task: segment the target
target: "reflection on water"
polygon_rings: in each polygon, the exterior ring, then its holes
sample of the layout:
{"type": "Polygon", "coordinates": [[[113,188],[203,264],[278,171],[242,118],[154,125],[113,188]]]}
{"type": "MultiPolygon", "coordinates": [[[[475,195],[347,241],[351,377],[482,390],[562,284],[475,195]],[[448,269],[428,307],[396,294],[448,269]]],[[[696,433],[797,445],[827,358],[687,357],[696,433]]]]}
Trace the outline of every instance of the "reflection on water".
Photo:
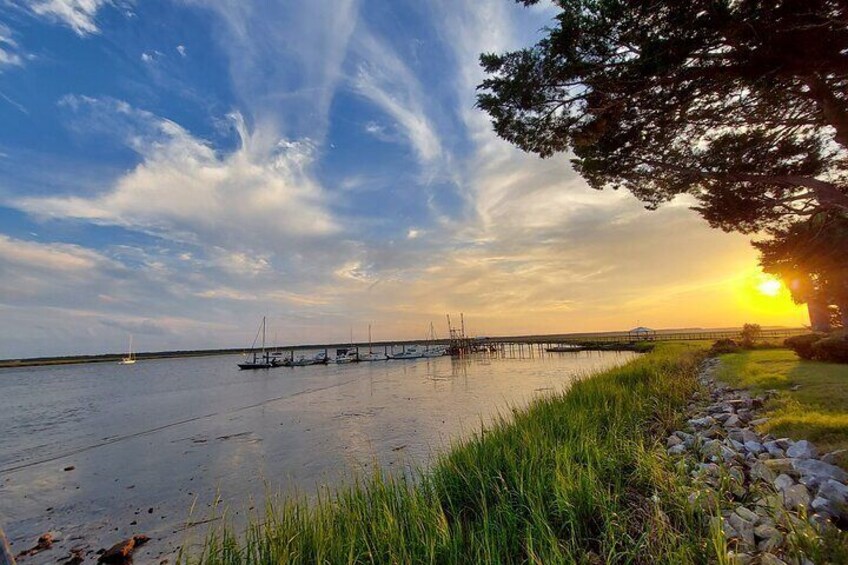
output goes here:
{"type": "Polygon", "coordinates": [[[501,359],[479,356],[459,360],[448,358],[273,369],[265,371],[237,371],[237,356],[147,361],[128,366],[106,364],[0,370],[0,519],[17,552],[48,530],[61,533],[57,548],[41,555],[56,560],[71,546],[88,542],[93,550],[140,532],[153,537],[144,554],[150,558],[170,551],[184,539],[188,509],[195,503],[195,514],[206,515],[218,492],[236,520],[268,491],[311,493],[319,483],[334,484],[377,465],[391,469],[410,465],[426,466],[432,456],[452,440],[464,436],[509,407],[523,406],[536,395],[565,388],[574,378],[631,360],[633,353],[587,352],[535,356],[531,359],[501,359]]]}

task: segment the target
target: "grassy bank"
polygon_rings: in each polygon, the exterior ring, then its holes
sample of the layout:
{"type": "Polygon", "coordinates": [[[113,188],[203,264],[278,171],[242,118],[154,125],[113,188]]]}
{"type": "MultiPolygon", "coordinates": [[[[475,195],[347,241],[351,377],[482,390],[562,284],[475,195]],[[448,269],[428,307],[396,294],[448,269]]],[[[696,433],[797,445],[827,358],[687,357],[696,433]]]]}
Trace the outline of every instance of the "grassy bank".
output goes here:
{"type": "Polygon", "coordinates": [[[244,536],[220,529],[208,538],[203,552],[180,560],[213,564],[248,563],[529,563],[705,563],[715,551],[707,535],[707,517],[687,504],[684,480],[656,441],[681,423],[686,402],[696,387],[695,371],[704,348],[687,344],[665,345],[626,366],[577,383],[566,393],[545,398],[447,452],[430,471],[415,481],[380,475],[364,479],[358,485],[324,496],[315,504],[293,499],[271,505],[244,536]]]}
{"type": "MultiPolygon", "coordinates": [[[[743,351],[722,356],[722,368],[718,376],[728,384],[760,390],[774,389],[780,391],[780,395],[768,405],[766,414],[770,419],[763,429],[775,435],[812,441],[823,451],[848,448],[848,365],[801,360],[792,351],[785,349],[743,351]]],[[[840,463],[844,466],[848,465],[848,457],[842,456],[840,463]]]]}

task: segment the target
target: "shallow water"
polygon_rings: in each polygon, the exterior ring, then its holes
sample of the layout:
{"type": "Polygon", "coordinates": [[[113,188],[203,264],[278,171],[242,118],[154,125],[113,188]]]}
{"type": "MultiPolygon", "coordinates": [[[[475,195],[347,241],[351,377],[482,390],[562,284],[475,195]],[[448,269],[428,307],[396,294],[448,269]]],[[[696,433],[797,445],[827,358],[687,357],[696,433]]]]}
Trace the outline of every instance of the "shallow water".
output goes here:
{"type": "Polygon", "coordinates": [[[60,540],[52,550],[20,561],[24,563],[54,563],[74,546],[86,545],[93,551],[140,532],[153,538],[136,557],[136,562],[157,562],[190,537],[202,538],[208,526],[186,527],[192,505],[194,522],[209,517],[217,494],[235,521],[268,492],[313,494],[318,484],[337,484],[377,465],[391,469],[425,465],[452,441],[469,435],[500,412],[525,405],[536,395],[563,390],[578,377],[632,360],[634,353],[580,352],[512,359],[475,356],[461,360],[449,358],[239,371],[234,356],[143,361],[135,365],[97,364],[0,370],[0,521],[16,553],[34,544],[39,535],[50,530],[60,540]]]}

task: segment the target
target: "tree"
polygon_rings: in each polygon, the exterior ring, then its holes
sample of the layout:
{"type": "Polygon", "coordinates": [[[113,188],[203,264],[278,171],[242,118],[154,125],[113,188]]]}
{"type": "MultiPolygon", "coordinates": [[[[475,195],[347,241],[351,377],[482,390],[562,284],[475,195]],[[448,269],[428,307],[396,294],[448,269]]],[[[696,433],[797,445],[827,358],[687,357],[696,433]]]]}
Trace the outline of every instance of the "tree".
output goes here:
{"type": "MultiPolygon", "coordinates": [[[[846,215],[848,206],[848,1],[838,0],[555,0],[561,11],[538,45],[510,53],[481,55],[481,63],[488,76],[480,86],[477,104],[491,115],[497,134],[523,149],[545,157],[570,150],[575,167],[594,188],[626,188],[652,209],[682,193],[695,196],[698,210],[711,225],[729,231],[784,230],[796,222],[823,212],[846,215]]],[[[515,0],[528,6],[539,0],[515,0]]]]}
{"type": "Polygon", "coordinates": [[[795,302],[812,304],[811,319],[815,330],[824,330],[832,323],[827,318],[826,306],[835,305],[838,309],[838,325],[848,328],[848,218],[841,214],[823,212],[804,222],[799,222],[774,233],[771,239],[753,243],[761,251],[761,265],[764,271],[777,275],[786,281],[795,302]],[[817,307],[821,311],[817,318],[814,311],[817,307]]]}

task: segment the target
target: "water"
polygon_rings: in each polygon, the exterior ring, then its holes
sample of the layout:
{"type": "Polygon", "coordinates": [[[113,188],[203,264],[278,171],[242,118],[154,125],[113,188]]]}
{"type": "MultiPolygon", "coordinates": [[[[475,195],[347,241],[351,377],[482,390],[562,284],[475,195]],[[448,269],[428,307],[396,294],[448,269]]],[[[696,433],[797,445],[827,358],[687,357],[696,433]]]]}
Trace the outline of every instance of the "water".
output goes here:
{"type": "Polygon", "coordinates": [[[217,494],[237,524],[256,500],[260,509],[266,492],[314,494],[317,484],[338,484],[377,465],[393,470],[425,465],[453,440],[468,436],[496,415],[527,404],[536,395],[565,389],[575,378],[629,361],[633,353],[586,352],[543,355],[528,359],[507,359],[476,356],[461,360],[449,358],[239,371],[234,356],[143,361],[135,365],[99,364],[0,370],[0,520],[16,553],[32,545],[40,534],[51,530],[60,541],[50,550],[23,562],[56,562],[73,546],[88,545],[92,551],[141,532],[153,538],[136,560],[157,562],[189,538],[200,539],[208,526],[187,526],[191,506],[195,508],[191,521],[208,519],[217,494]]]}

